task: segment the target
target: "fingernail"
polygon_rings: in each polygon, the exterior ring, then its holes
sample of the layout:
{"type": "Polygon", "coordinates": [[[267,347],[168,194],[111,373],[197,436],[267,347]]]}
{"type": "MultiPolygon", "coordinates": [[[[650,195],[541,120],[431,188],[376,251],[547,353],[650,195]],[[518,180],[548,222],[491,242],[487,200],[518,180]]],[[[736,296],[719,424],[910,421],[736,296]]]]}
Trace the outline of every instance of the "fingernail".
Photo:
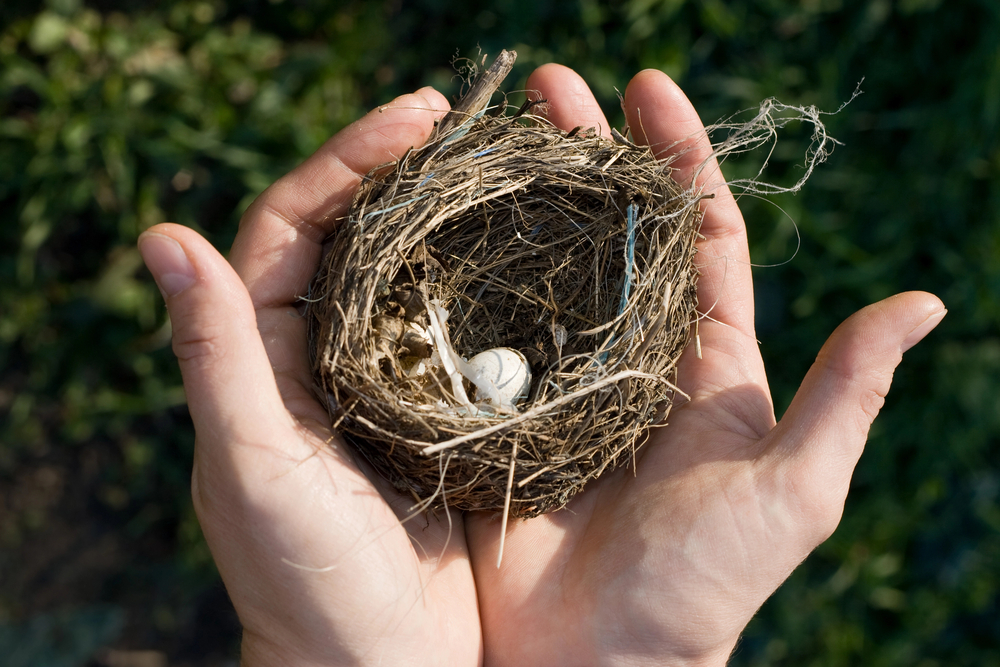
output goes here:
{"type": "Polygon", "coordinates": [[[165,297],[175,296],[191,286],[196,280],[195,270],[181,245],[174,239],[157,233],[145,232],[138,239],[139,250],[156,283],[165,297]]]}
{"type": "Polygon", "coordinates": [[[909,333],[901,345],[901,352],[905,352],[919,342],[940,323],[947,313],[946,309],[931,315],[909,333]]]}

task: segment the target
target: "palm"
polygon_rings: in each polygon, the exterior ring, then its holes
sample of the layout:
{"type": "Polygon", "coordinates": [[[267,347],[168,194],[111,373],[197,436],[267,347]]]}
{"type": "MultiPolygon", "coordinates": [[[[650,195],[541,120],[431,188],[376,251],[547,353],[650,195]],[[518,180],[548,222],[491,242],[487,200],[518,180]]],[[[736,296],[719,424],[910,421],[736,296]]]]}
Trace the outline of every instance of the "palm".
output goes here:
{"type": "Polygon", "coordinates": [[[204,456],[195,457],[194,491],[197,509],[244,628],[243,656],[269,659],[285,655],[289,646],[319,664],[348,664],[360,658],[406,665],[414,654],[423,654],[430,664],[469,664],[480,651],[474,586],[460,516],[415,517],[404,523],[399,520],[409,502],[373,485],[343,453],[342,442],[332,450],[330,441],[294,427],[283,438],[280,430],[274,434],[286,446],[280,451],[263,443],[243,469],[257,471],[257,476],[240,481],[253,485],[251,502],[240,492],[234,494],[204,462],[204,456]],[[233,522],[251,530],[253,539],[231,539],[221,535],[233,522]],[[428,636],[445,639],[432,647],[424,646],[428,636]],[[226,519],[226,525],[216,525],[220,515],[226,519]]]}
{"type": "Polygon", "coordinates": [[[528,627],[541,638],[560,638],[546,643],[548,658],[538,656],[540,646],[528,644],[528,655],[512,655],[509,664],[556,664],[559,656],[574,656],[566,664],[592,664],[599,655],[633,661],[644,656],[656,662],[659,647],[674,646],[680,655],[697,656],[721,652],[722,661],[732,644],[719,641],[720,634],[734,642],[752,613],[796,563],[774,562],[772,544],[781,529],[779,517],[765,515],[760,504],[770,501],[757,485],[754,461],[762,446],[754,425],[728,412],[727,401],[741,401],[749,411],[761,410],[760,421],[767,420],[766,397],[699,397],[676,413],[668,428],[657,431],[640,455],[634,470],[625,468],[594,483],[563,512],[519,524],[508,532],[502,569],[491,567],[499,526],[483,517],[467,520],[477,576],[488,652],[500,645],[518,646],[518,636],[528,627]],[[741,598],[733,599],[734,590],[743,590],[741,598]]]}
{"type": "MultiPolygon", "coordinates": [[[[424,141],[448,105],[440,93],[426,89],[394,101],[391,113],[373,113],[338,134],[311,158],[264,193],[246,213],[230,256],[232,267],[192,230],[166,225],[151,229],[139,246],[166,296],[174,327],[174,340],[198,437],[192,493],[203,529],[244,627],[244,664],[472,664],[483,659],[491,665],[643,663],[722,663],[752,613],[804,556],[836,526],[851,472],[901,353],[944,316],[940,302],[928,295],[900,295],[858,313],[833,334],[781,424],[776,424],[753,331],[753,302],[745,230],[737,206],[717,173],[705,171],[696,185],[717,194],[705,214],[699,251],[699,302],[712,316],[701,322],[702,359],[689,350],[681,360],[680,381],[691,400],[673,411],[668,428],[655,430],[633,468],[618,470],[593,483],[564,510],[510,526],[502,569],[495,568],[499,523],[477,513],[408,517],[409,500],[399,497],[330,433],[327,413],[312,391],[304,323],[295,308],[319,262],[330,221],[344,213],[363,174],[424,141]]],[[[711,152],[698,117],[678,89],[662,73],[642,72],[625,93],[630,124],[661,158],[673,154],[677,178],[687,183],[711,152]]],[[[568,69],[547,65],[528,81],[551,101],[550,118],[560,127],[609,127],[586,85],[568,69]]]]}

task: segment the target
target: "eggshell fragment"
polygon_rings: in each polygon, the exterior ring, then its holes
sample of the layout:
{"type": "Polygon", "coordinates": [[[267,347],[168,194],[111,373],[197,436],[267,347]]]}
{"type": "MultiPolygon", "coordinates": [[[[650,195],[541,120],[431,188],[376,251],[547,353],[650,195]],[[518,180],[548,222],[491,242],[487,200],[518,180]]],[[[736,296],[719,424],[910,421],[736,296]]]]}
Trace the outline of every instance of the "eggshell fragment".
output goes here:
{"type": "Polygon", "coordinates": [[[504,346],[483,351],[471,358],[467,364],[472,375],[469,379],[477,386],[475,401],[488,401],[498,408],[513,408],[517,402],[527,397],[531,381],[530,368],[526,359],[519,351],[504,346]]]}

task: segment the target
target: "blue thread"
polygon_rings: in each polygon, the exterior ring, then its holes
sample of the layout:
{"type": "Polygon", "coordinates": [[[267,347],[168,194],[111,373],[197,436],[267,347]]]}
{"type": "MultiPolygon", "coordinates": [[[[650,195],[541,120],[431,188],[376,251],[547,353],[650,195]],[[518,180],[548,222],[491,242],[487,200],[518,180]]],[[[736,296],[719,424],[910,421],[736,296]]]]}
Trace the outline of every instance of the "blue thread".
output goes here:
{"type": "Polygon", "coordinates": [[[362,217],[362,221],[366,220],[374,216],[384,214],[403,207],[428,196],[431,193],[425,193],[407,201],[396,204],[387,208],[369,212],[362,217]]]}
{"type": "MultiPolygon", "coordinates": [[[[625,268],[621,299],[618,313],[619,317],[623,314],[627,306],[634,278],[634,259],[636,239],[637,206],[631,202],[626,209],[626,225],[625,268]]],[[[597,359],[601,365],[605,365],[610,350],[606,349],[597,359]]],[[[612,337],[607,344],[608,348],[614,345],[616,339],[612,337]]]]}
{"type": "Polygon", "coordinates": [[[619,311],[619,316],[624,312],[627,306],[634,278],[634,260],[636,237],[636,216],[637,212],[635,204],[629,204],[626,211],[626,226],[627,236],[625,252],[626,263],[623,288],[619,311]]]}

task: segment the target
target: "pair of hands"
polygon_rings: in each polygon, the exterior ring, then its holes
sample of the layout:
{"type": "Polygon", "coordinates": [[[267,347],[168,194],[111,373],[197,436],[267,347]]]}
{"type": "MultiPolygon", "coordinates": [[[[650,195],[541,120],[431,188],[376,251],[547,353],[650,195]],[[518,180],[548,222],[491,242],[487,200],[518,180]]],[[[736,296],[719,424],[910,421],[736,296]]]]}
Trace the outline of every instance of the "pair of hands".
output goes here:
{"type": "MultiPolygon", "coordinates": [[[[565,510],[510,525],[501,569],[495,566],[500,524],[484,514],[450,511],[402,522],[412,504],[359,462],[336,434],[312,390],[304,321],[295,306],[316,270],[331,221],[345,213],[364,173],[423,143],[449,105],[443,95],[426,87],[365,116],[330,139],[319,151],[264,192],[246,212],[228,262],[201,237],[178,225],[157,225],[139,238],[140,249],[168,304],[174,340],[197,436],[191,493],[206,538],[244,628],[243,665],[427,664],[432,665],[723,665],[750,617],[800,562],[834,531],[839,521],[851,476],[903,352],[934,328],[946,313],[939,299],[926,293],[903,293],[861,310],[832,333],[781,422],[776,423],[755,335],[750,262],[743,219],[715,164],[698,174],[699,184],[717,196],[706,204],[699,254],[699,302],[712,313],[700,323],[702,359],[688,349],[680,363],[680,384],[692,400],[673,410],[669,427],[655,430],[635,465],[592,482],[565,510]]],[[[686,97],[665,74],[647,69],[634,77],[624,96],[629,124],[661,156],[677,153],[676,178],[686,185],[712,151],[702,125],[686,97]]],[[[585,82],[565,66],[547,65],[533,73],[527,85],[549,101],[549,118],[559,127],[610,127],[585,82]]]]}

